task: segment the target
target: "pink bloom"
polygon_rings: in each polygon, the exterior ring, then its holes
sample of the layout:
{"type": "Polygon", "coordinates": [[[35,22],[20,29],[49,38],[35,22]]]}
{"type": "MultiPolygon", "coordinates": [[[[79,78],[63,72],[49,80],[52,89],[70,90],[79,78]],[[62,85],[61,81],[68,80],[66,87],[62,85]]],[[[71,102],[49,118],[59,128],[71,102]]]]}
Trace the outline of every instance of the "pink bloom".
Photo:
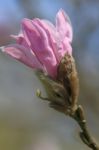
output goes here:
{"type": "Polygon", "coordinates": [[[53,25],[53,24],[46,20],[42,20],[37,18],[33,19],[34,20],[24,19],[22,22],[22,27],[21,32],[18,36],[14,36],[12,37],[16,39],[16,44],[11,44],[6,47],[5,46],[3,51],[11,56],[16,59],[22,62],[32,68],[35,68],[40,69],[47,72],[47,74],[54,78],[57,76],[57,68],[60,62],[60,61],[65,54],[72,54],[71,41],[72,43],[72,29],[71,24],[69,18],[62,9],[57,13],[56,18],[56,26],[53,25]]]}

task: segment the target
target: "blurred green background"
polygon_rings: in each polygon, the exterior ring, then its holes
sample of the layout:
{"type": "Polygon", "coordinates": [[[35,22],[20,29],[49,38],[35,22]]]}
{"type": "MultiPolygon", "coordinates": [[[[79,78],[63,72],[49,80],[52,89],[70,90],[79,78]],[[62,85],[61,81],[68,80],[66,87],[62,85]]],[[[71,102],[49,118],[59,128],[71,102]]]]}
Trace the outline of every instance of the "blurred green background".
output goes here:
{"type": "MultiPolygon", "coordinates": [[[[0,150],[65,150],[70,150],[74,149],[79,150],[86,150],[88,149],[80,140],[78,136],[79,127],[75,122],[68,117],[63,116],[65,115],[59,113],[48,107],[48,104],[42,101],[36,97],[35,93],[37,88],[39,88],[43,91],[41,84],[36,77],[33,72],[33,70],[5,55],[0,52],[0,150]]],[[[62,8],[66,11],[69,16],[71,20],[74,32],[73,45],[73,54],[75,58],[80,80],[80,90],[79,103],[83,105],[85,109],[86,116],[91,133],[96,137],[97,141],[99,140],[99,90],[98,92],[99,86],[99,0],[35,0],[0,0],[0,46],[6,45],[12,42],[12,39],[8,36],[11,34],[18,34],[20,27],[21,20],[24,18],[32,18],[36,17],[43,18],[47,19],[55,23],[55,16],[58,10],[62,8]]]]}

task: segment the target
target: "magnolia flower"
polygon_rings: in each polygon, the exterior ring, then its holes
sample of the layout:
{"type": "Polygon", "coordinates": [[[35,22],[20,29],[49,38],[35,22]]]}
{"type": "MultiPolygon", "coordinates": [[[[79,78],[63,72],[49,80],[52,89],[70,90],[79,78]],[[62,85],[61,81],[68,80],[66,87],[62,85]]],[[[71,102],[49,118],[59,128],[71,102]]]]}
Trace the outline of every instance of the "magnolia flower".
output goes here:
{"type": "Polygon", "coordinates": [[[16,39],[16,44],[12,44],[5,47],[4,47],[3,51],[11,56],[16,59],[20,61],[29,67],[39,69],[46,73],[53,78],[56,78],[57,74],[57,69],[60,62],[64,55],[67,54],[72,55],[72,50],[71,46],[72,38],[72,29],[71,24],[69,18],[62,9],[57,13],[56,18],[56,24],[55,26],[50,22],[49,21],[36,18],[32,19],[34,20],[27,19],[23,19],[21,26],[21,30],[18,36],[11,36],[16,39]]]}
{"type": "Polygon", "coordinates": [[[56,24],[55,26],[50,22],[49,21],[36,18],[32,20],[28,19],[23,19],[21,27],[22,27],[20,32],[18,36],[12,36],[16,41],[16,43],[14,44],[9,45],[3,48],[3,52],[4,52],[8,54],[14,58],[22,62],[26,65],[37,70],[36,74],[40,80],[43,84],[47,93],[47,97],[43,97],[40,90],[37,90],[37,94],[40,98],[44,100],[48,100],[50,102],[50,106],[59,111],[66,113],[68,113],[68,110],[75,110],[77,102],[78,94],[78,80],[77,73],[74,60],[72,54],[72,49],[71,44],[73,35],[72,30],[71,24],[69,18],[62,9],[57,13],[56,18],[56,24]]]}
{"type": "Polygon", "coordinates": [[[22,28],[20,33],[18,36],[14,36],[12,37],[16,39],[16,44],[12,44],[8,46],[3,48],[3,51],[11,56],[16,59],[22,62],[28,66],[32,68],[36,68],[37,72],[36,73],[39,79],[40,79],[44,86],[47,94],[47,97],[42,96],[41,90],[37,90],[37,96],[43,100],[45,100],[49,101],[49,105],[56,110],[70,116],[71,117],[77,121],[77,122],[80,126],[81,130],[80,134],[79,134],[82,141],[91,148],[97,150],[99,150],[99,148],[97,144],[90,135],[86,125],[86,121],[84,115],[83,107],[78,105],[79,83],[79,81],[74,59],[72,55],[72,50],[71,45],[73,33],[72,35],[72,29],[71,24],[69,18],[62,9],[57,13],[56,18],[56,26],[55,26],[51,23],[49,21],[43,20],[36,18],[32,20],[26,19],[25,18],[22,22],[22,28]]]}

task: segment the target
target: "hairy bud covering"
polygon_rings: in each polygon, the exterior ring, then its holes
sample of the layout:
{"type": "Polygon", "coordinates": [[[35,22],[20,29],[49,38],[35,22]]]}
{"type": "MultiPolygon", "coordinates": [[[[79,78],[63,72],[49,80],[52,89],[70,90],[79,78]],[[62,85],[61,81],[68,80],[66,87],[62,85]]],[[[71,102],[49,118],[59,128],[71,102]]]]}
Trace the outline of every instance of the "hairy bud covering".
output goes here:
{"type": "Polygon", "coordinates": [[[77,73],[75,64],[75,60],[74,60],[73,56],[69,55],[66,54],[62,59],[58,67],[58,71],[57,76],[58,81],[63,85],[68,92],[70,102],[72,107],[75,107],[77,102],[79,91],[79,81],[77,73]]]}
{"type": "Polygon", "coordinates": [[[59,82],[63,85],[68,92],[69,96],[69,99],[71,103],[71,106],[75,106],[77,102],[79,91],[79,81],[77,73],[75,64],[75,60],[74,60],[73,56],[66,54],[62,59],[60,63],[58,69],[58,73],[56,74],[58,74],[57,78],[59,82]]]}

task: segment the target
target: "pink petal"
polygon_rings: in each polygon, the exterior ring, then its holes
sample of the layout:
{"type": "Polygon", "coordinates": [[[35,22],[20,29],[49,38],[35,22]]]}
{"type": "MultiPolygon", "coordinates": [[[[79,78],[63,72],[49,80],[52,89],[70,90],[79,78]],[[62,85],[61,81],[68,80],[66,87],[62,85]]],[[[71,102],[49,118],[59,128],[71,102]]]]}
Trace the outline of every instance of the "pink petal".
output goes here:
{"type": "Polygon", "coordinates": [[[12,44],[6,47],[4,47],[3,52],[4,52],[8,54],[14,58],[20,61],[21,62],[22,62],[28,66],[32,68],[35,68],[42,69],[43,67],[32,52],[32,51],[28,49],[21,45],[17,44],[12,44]]]}
{"type": "Polygon", "coordinates": [[[62,42],[63,48],[63,53],[65,50],[65,54],[66,52],[67,54],[72,55],[72,48],[69,42],[68,41],[67,37],[66,36],[62,42]]]}
{"type": "Polygon", "coordinates": [[[25,47],[29,48],[29,47],[22,33],[18,34],[20,35],[11,35],[11,37],[15,39],[17,43],[18,44],[23,45],[25,47]]]}
{"type": "MultiPolygon", "coordinates": [[[[39,20],[43,23],[43,27],[44,25],[51,34],[55,40],[56,42],[58,40],[56,27],[49,21],[47,20],[40,20],[39,18],[39,20]]],[[[34,20],[38,20],[38,19],[34,19],[34,20]]]]}
{"type": "Polygon", "coordinates": [[[67,37],[69,42],[72,42],[73,34],[71,23],[69,18],[62,9],[60,10],[59,11],[56,16],[56,28],[60,35],[60,39],[64,39],[64,37],[67,37]]]}
{"type": "Polygon", "coordinates": [[[22,23],[23,31],[26,38],[27,41],[28,39],[27,43],[28,41],[30,42],[30,46],[33,51],[37,57],[40,62],[45,66],[47,71],[49,75],[54,76],[56,74],[56,70],[57,62],[53,51],[51,47],[50,46],[49,42],[49,38],[43,28],[38,24],[34,21],[29,20],[25,19],[24,19],[22,23]]]}
{"type": "Polygon", "coordinates": [[[55,31],[57,30],[54,28],[54,31],[53,31],[53,28],[51,26],[49,26],[49,24],[46,23],[44,20],[36,19],[33,21],[38,24],[39,26],[41,26],[44,30],[46,32],[48,38],[49,44],[55,56],[58,64],[59,63],[59,55],[58,55],[57,42],[55,37],[55,31]],[[54,33],[52,34],[52,33],[54,33]],[[54,34],[54,35],[53,35],[54,34]]]}
{"type": "MultiPolygon", "coordinates": [[[[60,40],[60,36],[56,29],[56,28],[52,23],[47,20],[40,20],[42,21],[44,26],[47,28],[48,32],[52,33],[51,34],[51,38],[52,36],[54,40],[53,39],[53,43],[55,41],[54,45],[55,43],[57,48],[61,42],[60,40]]],[[[35,20],[36,20],[36,19],[35,18],[35,20]]]]}

